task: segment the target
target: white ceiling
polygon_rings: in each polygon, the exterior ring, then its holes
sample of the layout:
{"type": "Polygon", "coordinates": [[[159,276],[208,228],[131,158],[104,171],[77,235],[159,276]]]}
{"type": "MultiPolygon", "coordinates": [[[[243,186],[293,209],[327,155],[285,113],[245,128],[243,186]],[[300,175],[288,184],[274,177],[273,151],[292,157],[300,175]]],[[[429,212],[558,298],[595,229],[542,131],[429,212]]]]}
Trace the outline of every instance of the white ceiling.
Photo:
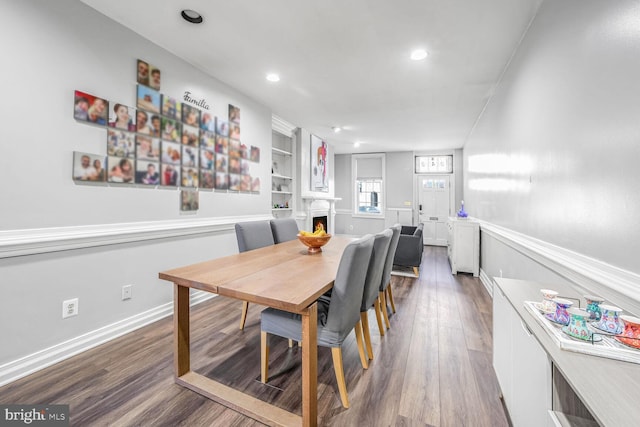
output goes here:
{"type": "Polygon", "coordinates": [[[328,0],[316,1],[294,0],[213,0],[207,1],[189,0],[82,0],[83,2],[211,75],[271,108],[274,114],[327,140],[338,152],[429,151],[462,147],[542,0],[328,0]],[[179,16],[182,9],[194,9],[203,15],[205,21],[200,25],[189,24],[179,16]],[[409,60],[410,51],[423,46],[429,53],[428,58],[419,62],[409,60]],[[281,82],[271,83],[264,78],[269,71],[281,75],[281,82]],[[345,129],[337,135],[330,129],[339,125],[345,129]],[[359,149],[352,148],[354,141],[363,141],[359,149]]]}

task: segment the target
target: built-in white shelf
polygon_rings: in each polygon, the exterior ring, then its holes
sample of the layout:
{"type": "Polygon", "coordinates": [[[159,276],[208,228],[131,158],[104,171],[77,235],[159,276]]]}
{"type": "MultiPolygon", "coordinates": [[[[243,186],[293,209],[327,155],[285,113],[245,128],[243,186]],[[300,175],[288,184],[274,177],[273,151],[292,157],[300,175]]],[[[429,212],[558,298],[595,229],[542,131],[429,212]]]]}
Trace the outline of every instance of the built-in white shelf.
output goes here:
{"type": "Polygon", "coordinates": [[[294,179],[291,177],[282,175],[274,173],[272,176],[273,178],[277,178],[290,180],[294,179]]]}
{"type": "Polygon", "coordinates": [[[272,208],[272,211],[290,211],[293,209],[291,208],[272,208]]]}
{"type": "Polygon", "coordinates": [[[280,194],[287,195],[291,195],[294,193],[287,191],[272,191],[272,194],[280,194]]]}
{"type": "Polygon", "coordinates": [[[288,151],[283,150],[278,148],[272,147],[272,152],[275,153],[287,156],[292,156],[292,153],[288,151]]]}

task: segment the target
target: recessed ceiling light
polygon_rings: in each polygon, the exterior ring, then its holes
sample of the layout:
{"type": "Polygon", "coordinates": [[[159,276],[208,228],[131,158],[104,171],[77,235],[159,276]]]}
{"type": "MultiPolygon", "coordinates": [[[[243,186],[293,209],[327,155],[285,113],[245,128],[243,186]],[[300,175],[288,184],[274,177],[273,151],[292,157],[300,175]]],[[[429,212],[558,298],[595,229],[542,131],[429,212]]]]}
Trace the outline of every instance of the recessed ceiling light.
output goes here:
{"type": "Polygon", "coordinates": [[[361,142],[360,141],[357,141],[354,143],[354,147],[357,148],[361,145],[361,142]]]}
{"type": "Polygon", "coordinates": [[[332,128],[334,132],[335,133],[339,133],[342,129],[341,127],[332,127],[332,128]]]}
{"type": "Polygon", "coordinates": [[[194,24],[198,24],[203,22],[203,17],[197,12],[193,10],[187,9],[181,11],[181,16],[187,21],[194,24]]]}
{"type": "Polygon", "coordinates": [[[269,73],[271,74],[267,74],[266,79],[271,82],[276,82],[280,81],[280,79],[279,75],[274,73],[269,73]]]}
{"type": "Polygon", "coordinates": [[[425,59],[428,55],[427,51],[423,49],[417,49],[411,52],[411,59],[415,61],[421,60],[425,59]]]}

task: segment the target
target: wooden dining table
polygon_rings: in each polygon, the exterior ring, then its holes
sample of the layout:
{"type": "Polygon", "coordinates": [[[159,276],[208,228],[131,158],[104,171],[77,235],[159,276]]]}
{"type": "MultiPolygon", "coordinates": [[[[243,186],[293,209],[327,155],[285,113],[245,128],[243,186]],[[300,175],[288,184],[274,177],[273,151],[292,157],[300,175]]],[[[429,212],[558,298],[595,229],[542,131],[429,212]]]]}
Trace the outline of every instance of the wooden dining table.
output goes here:
{"type": "MultiPolygon", "coordinates": [[[[177,383],[230,408],[268,425],[290,425],[317,426],[317,299],[333,286],[340,260],[345,246],[355,238],[344,236],[333,236],[320,252],[311,255],[303,244],[296,240],[177,268],[159,273],[160,278],[174,283],[174,375],[177,383]],[[300,314],[302,318],[302,416],[294,414],[207,377],[192,371],[190,364],[190,288],[196,289],[290,312],[300,314]]],[[[256,367],[259,368],[259,349],[256,349],[256,367]]]]}

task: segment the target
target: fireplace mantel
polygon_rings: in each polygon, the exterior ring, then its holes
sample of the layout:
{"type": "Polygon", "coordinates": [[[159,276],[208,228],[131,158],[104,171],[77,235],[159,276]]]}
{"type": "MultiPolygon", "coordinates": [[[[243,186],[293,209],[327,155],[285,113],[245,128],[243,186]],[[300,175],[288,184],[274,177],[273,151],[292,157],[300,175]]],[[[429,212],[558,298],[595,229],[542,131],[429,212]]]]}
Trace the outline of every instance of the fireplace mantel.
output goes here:
{"type": "Polygon", "coordinates": [[[328,220],[328,232],[333,234],[335,231],[335,202],[342,199],[323,195],[305,195],[301,196],[302,204],[301,209],[298,213],[297,217],[304,225],[304,229],[308,230],[312,230],[313,227],[312,220],[314,216],[327,216],[328,220]]]}

